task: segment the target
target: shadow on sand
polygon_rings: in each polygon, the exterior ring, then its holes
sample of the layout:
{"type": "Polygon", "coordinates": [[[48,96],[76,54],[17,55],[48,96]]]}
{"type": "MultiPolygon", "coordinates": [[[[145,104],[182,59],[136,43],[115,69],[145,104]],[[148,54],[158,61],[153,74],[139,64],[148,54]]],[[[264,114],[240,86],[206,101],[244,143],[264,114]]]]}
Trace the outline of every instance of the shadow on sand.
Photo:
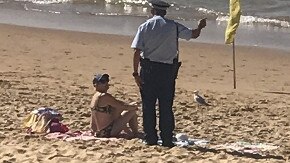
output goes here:
{"type": "Polygon", "coordinates": [[[263,154],[245,153],[237,151],[229,151],[225,149],[217,149],[204,147],[196,146],[194,147],[190,147],[187,149],[195,150],[206,153],[206,152],[219,153],[223,151],[224,152],[231,155],[235,156],[248,158],[261,159],[272,159],[283,160],[287,160],[282,156],[280,156],[268,154],[264,155],[263,154]]]}
{"type": "Polygon", "coordinates": [[[264,93],[278,94],[286,95],[290,95],[290,93],[289,92],[285,92],[271,91],[264,91],[264,93]]]}

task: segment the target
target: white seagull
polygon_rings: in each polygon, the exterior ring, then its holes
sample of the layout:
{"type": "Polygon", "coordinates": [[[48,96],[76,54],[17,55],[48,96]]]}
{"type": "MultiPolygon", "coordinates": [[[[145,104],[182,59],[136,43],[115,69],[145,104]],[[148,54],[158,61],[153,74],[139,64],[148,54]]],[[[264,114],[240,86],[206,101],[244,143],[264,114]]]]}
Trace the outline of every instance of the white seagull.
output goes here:
{"type": "MultiPolygon", "coordinates": [[[[196,90],[194,92],[194,101],[198,104],[198,108],[199,110],[199,106],[212,106],[206,102],[204,98],[197,94],[200,92],[196,90]]],[[[202,112],[202,123],[204,118],[203,114],[203,108],[201,112],[202,112]]]]}
{"type": "Polygon", "coordinates": [[[196,90],[194,92],[194,97],[195,103],[196,101],[199,105],[208,106],[212,106],[206,102],[204,98],[197,94],[200,92],[196,90]]]}

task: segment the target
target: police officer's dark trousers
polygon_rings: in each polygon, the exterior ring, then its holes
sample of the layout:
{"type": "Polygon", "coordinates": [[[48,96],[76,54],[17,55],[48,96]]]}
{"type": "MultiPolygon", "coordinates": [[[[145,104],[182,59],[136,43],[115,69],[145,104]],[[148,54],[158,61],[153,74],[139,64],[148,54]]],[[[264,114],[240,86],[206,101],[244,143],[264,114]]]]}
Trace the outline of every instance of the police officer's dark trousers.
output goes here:
{"type": "Polygon", "coordinates": [[[173,79],[173,74],[172,65],[163,63],[153,62],[146,60],[141,60],[141,69],[140,74],[142,81],[142,89],[140,90],[141,94],[142,102],[143,120],[143,124],[145,135],[145,140],[150,144],[157,144],[158,137],[156,127],[156,109],[155,107],[158,98],[159,110],[159,122],[160,136],[164,144],[168,144],[172,143],[173,131],[175,127],[174,116],[172,109],[173,102],[175,90],[175,79],[173,79]]]}

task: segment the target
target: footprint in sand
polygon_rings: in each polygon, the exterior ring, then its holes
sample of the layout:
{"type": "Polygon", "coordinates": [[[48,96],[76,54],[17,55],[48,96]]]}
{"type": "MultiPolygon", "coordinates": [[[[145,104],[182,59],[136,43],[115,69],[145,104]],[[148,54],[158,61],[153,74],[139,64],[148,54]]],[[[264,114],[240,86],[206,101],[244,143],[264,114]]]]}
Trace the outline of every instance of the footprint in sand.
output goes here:
{"type": "Polygon", "coordinates": [[[30,92],[18,92],[19,95],[32,95],[34,93],[30,92]]]}
{"type": "Polygon", "coordinates": [[[101,58],[107,59],[111,59],[113,57],[103,57],[101,58]]]}
{"type": "Polygon", "coordinates": [[[28,52],[30,51],[21,51],[21,53],[26,54],[30,53],[28,52]]]}
{"type": "Polygon", "coordinates": [[[258,74],[253,74],[255,73],[251,74],[250,75],[256,76],[258,74]]]}
{"type": "Polygon", "coordinates": [[[70,51],[64,51],[65,54],[68,55],[72,52],[70,51]]]}
{"type": "Polygon", "coordinates": [[[76,111],[72,110],[71,110],[70,111],[66,111],[63,113],[68,114],[73,114],[71,115],[76,114],[76,111]]]}
{"type": "Polygon", "coordinates": [[[3,163],[8,163],[17,161],[16,160],[16,158],[11,158],[7,160],[3,160],[3,163]]]}
{"type": "Polygon", "coordinates": [[[234,70],[231,69],[227,69],[229,70],[224,70],[224,72],[230,72],[234,70]]]}
{"type": "Polygon", "coordinates": [[[270,69],[270,70],[275,72],[276,71],[280,71],[276,69],[270,69]]]}
{"type": "Polygon", "coordinates": [[[121,70],[126,71],[132,67],[129,66],[123,66],[125,67],[121,70]]]}
{"type": "Polygon", "coordinates": [[[27,87],[19,87],[16,89],[21,90],[29,90],[29,88],[27,87]]]}
{"type": "Polygon", "coordinates": [[[11,85],[9,81],[4,80],[0,80],[0,87],[2,88],[6,88],[7,89],[11,88],[12,85],[11,85]]]}
{"type": "Polygon", "coordinates": [[[90,117],[92,115],[89,113],[81,113],[81,117],[90,117]]]}
{"type": "Polygon", "coordinates": [[[213,80],[218,81],[222,81],[224,79],[217,78],[213,78],[213,80]]]}
{"type": "Polygon", "coordinates": [[[26,153],[26,150],[24,149],[17,149],[17,153],[22,154],[26,153]]]}
{"type": "Polygon", "coordinates": [[[7,154],[3,154],[3,156],[11,157],[15,156],[11,153],[5,153],[7,154]]]}
{"type": "Polygon", "coordinates": [[[222,65],[222,67],[227,68],[231,67],[228,65],[222,65]]]}

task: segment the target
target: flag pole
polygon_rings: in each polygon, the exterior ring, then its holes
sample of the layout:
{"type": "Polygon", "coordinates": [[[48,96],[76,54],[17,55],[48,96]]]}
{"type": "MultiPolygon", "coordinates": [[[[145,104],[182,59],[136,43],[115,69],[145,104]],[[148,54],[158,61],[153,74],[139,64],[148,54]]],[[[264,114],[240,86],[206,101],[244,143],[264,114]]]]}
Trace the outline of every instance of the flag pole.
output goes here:
{"type": "Polygon", "coordinates": [[[236,89],[236,69],[235,66],[236,68],[235,63],[235,40],[233,40],[233,77],[234,85],[234,89],[236,89]]]}

